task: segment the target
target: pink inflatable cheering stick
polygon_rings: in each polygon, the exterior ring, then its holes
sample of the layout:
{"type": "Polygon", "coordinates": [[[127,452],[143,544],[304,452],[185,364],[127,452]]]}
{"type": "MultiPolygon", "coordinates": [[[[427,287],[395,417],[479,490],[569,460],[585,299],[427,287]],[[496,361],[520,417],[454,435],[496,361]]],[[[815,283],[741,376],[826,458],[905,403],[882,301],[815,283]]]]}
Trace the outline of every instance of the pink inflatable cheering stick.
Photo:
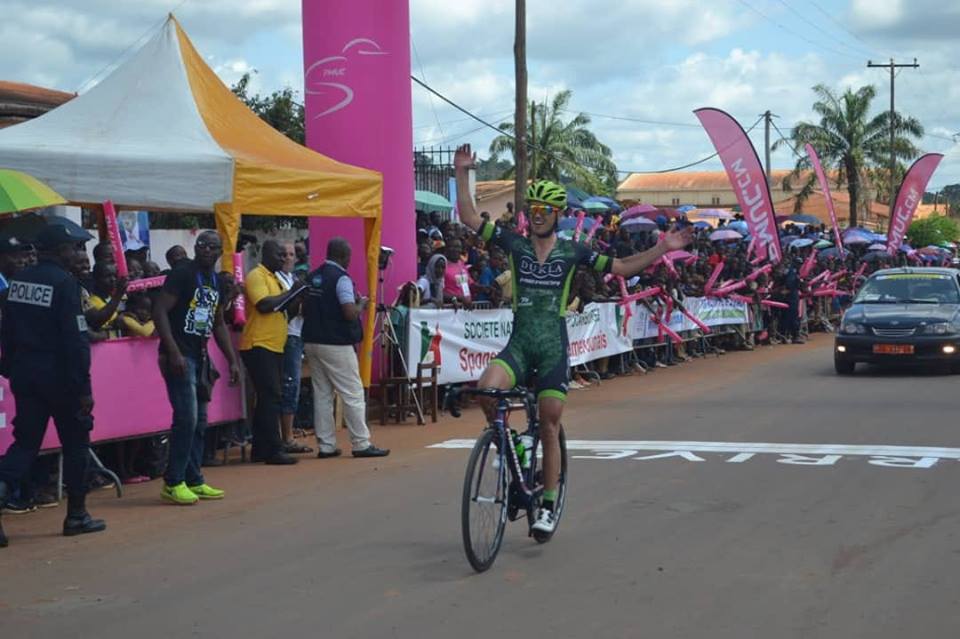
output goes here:
{"type": "Polygon", "coordinates": [[[574,231],[574,241],[579,241],[586,214],[585,211],[580,210],[576,216],[577,222],[574,231]]]}
{"type": "Polygon", "coordinates": [[[643,304],[650,314],[651,319],[658,325],[658,340],[662,342],[665,334],[669,336],[676,344],[682,343],[682,338],[665,324],[658,311],[654,310],[648,300],[641,300],[640,304],[643,304]]]}
{"type": "Polygon", "coordinates": [[[754,235],[751,239],[748,245],[746,255],[747,259],[751,259],[751,255],[752,255],[755,249],[756,243],[756,236],[754,235]]]}
{"type": "Polygon", "coordinates": [[[710,293],[710,296],[715,297],[724,297],[747,286],[745,279],[725,286],[710,293]]]}
{"type": "Polygon", "coordinates": [[[125,279],[128,275],[128,267],[124,253],[124,247],[121,239],[120,234],[116,211],[112,201],[108,200],[103,203],[104,218],[107,229],[109,240],[112,246],[116,265],[117,277],[125,279]]]}
{"type": "Polygon", "coordinates": [[[595,223],[588,232],[585,238],[584,243],[589,244],[597,231],[601,225],[601,216],[597,216],[593,218],[595,223]]]}
{"type": "Polygon", "coordinates": [[[745,282],[751,282],[755,280],[762,275],[769,273],[773,268],[773,264],[768,264],[763,267],[754,271],[745,278],[745,282]]]}
{"type": "Polygon", "coordinates": [[[804,262],[799,271],[798,274],[800,278],[806,278],[815,266],[816,251],[811,251],[808,257],[804,262]]]}
{"type": "Polygon", "coordinates": [[[237,285],[241,290],[234,302],[234,316],[233,320],[235,325],[240,326],[244,325],[246,321],[245,312],[245,296],[242,289],[245,281],[244,270],[243,253],[234,253],[233,268],[234,278],[237,285]]]}
{"type": "Polygon", "coordinates": [[[527,236],[527,231],[529,224],[528,220],[526,216],[523,211],[519,211],[517,218],[517,232],[525,237],[527,236]]]}
{"type": "Polygon", "coordinates": [[[708,295],[712,290],[724,267],[724,261],[720,261],[719,263],[715,265],[713,271],[710,276],[705,285],[705,291],[708,295]]]}
{"type": "Polygon", "coordinates": [[[711,329],[698,318],[691,313],[689,311],[678,299],[670,297],[676,308],[686,317],[696,325],[706,334],[711,333],[711,329]]]}
{"type": "Polygon", "coordinates": [[[162,287],[167,276],[163,275],[159,276],[132,281],[128,285],[126,289],[128,293],[133,292],[152,289],[162,287]]]}

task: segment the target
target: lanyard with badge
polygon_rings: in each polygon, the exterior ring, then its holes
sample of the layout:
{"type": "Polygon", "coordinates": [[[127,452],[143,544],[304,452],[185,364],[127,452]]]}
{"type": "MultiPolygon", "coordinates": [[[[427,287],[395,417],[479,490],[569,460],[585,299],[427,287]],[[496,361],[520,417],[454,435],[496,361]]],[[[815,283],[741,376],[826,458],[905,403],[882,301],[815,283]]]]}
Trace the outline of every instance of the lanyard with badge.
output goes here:
{"type": "Polygon", "coordinates": [[[217,274],[212,272],[209,286],[204,280],[202,273],[198,271],[196,274],[197,278],[197,287],[196,304],[193,315],[194,324],[196,332],[201,335],[208,335],[211,331],[212,317],[216,302],[214,295],[217,290],[217,274]],[[209,296],[205,293],[205,289],[209,289],[213,292],[209,296]]]}

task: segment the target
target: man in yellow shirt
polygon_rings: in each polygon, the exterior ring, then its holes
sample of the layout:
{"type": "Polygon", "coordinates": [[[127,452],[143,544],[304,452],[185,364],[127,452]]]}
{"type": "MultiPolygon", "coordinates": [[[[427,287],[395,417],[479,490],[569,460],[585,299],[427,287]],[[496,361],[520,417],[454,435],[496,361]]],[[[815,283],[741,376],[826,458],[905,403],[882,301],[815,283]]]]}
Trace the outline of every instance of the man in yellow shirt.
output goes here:
{"type": "Polygon", "coordinates": [[[282,390],[283,354],[287,336],[287,318],[283,308],[301,289],[285,290],[275,273],[282,268],[285,250],[276,241],[268,240],[263,243],[261,263],[246,275],[245,288],[247,318],[240,341],[239,350],[256,392],[255,408],[252,429],[252,460],[270,464],[285,465],[297,463],[297,459],[283,452],[280,430],[282,390]]]}

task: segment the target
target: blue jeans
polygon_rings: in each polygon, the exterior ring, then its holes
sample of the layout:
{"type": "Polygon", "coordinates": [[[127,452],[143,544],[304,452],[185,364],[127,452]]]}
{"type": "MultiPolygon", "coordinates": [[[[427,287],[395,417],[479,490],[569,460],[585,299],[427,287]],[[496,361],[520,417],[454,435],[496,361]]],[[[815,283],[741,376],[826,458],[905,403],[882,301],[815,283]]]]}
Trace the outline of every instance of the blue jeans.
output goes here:
{"type": "Polygon", "coordinates": [[[298,336],[288,335],[283,356],[282,415],[294,415],[298,414],[298,408],[301,384],[301,375],[304,347],[302,338],[298,336]]]}
{"type": "Polygon", "coordinates": [[[173,486],[185,481],[190,487],[205,483],[201,469],[204,447],[204,436],[207,425],[207,402],[199,401],[197,395],[197,381],[199,362],[192,357],[185,357],[187,365],[185,374],[179,377],[173,376],[164,370],[164,378],[166,383],[169,400],[173,409],[173,422],[170,436],[169,457],[164,479],[167,486],[173,486]]]}

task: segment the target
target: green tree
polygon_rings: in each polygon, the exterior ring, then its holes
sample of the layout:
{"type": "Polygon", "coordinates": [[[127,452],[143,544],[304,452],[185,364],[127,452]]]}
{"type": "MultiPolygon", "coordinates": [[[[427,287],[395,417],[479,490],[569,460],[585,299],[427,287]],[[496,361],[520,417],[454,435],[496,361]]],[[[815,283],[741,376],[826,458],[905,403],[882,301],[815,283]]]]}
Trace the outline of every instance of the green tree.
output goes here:
{"type": "MultiPolygon", "coordinates": [[[[836,170],[837,186],[845,184],[850,198],[850,226],[856,226],[859,220],[859,211],[869,202],[865,186],[872,183],[876,187],[880,187],[889,170],[890,142],[890,127],[894,130],[894,153],[898,162],[905,163],[919,156],[919,151],[912,141],[923,135],[923,127],[915,118],[907,117],[895,112],[891,122],[890,112],[884,111],[870,119],[869,114],[877,90],[872,86],[864,86],[855,91],[849,88],[840,96],[826,86],[821,84],[812,88],[817,98],[812,108],[820,117],[819,123],[801,122],[796,125],[791,136],[793,145],[800,153],[796,166],[787,183],[799,177],[801,172],[808,171],[808,179],[798,193],[797,208],[812,193],[815,177],[810,169],[810,161],[803,149],[804,144],[809,143],[815,148],[826,171],[836,170]]],[[[777,148],[787,142],[780,140],[773,147],[777,148]]]]}
{"type": "MultiPolygon", "coordinates": [[[[581,113],[568,120],[563,119],[573,93],[569,90],[564,90],[554,96],[552,100],[543,104],[529,103],[528,109],[527,145],[529,156],[529,176],[533,179],[546,179],[565,184],[573,184],[593,194],[613,194],[617,185],[617,171],[610,148],[602,143],[588,127],[591,122],[590,116],[581,113]]],[[[505,133],[492,140],[490,147],[491,161],[498,162],[501,155],[508,154],[512,157],[516,147],[513,122],[506,122],[498,127],[505,133]]],[[[503,175],[502,179],[514,178],[515,169],[511,166],[503,175]]]]}
{"type": "Polygon", "coordinates": [[[943,242],[954,242],[960,239],[960,226],[955,219],[944,216],[932,216],[913,222],[910,226],[907,233],[907,238],[913,248],[921,248],[926,246],[939,244],[943,242]]]}

